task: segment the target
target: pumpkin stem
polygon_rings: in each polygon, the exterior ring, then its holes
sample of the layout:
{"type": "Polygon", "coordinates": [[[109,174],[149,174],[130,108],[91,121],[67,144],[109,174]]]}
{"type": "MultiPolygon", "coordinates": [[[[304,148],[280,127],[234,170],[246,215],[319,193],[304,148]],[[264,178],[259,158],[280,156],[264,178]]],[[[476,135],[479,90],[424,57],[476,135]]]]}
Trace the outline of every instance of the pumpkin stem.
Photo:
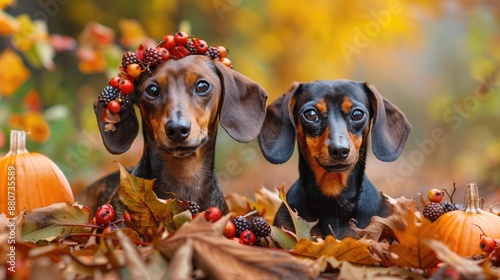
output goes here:
{"type": "Polygon", "coordinates": [[[466,187],[465,197],[464,202],[464,211],[468,213],[480,213],[481,209],[481,200],[479,196],[477,184],[473,183],[469,183],[466,187]]]}
{"type": "Polygon", "coordinates": [[[26,148],[26,133],[25,131],[17,130],[12,130],[10,134],[10,149],[6,156],[18,155],[21,154],[28,153],[28,151],[26,148]]]}

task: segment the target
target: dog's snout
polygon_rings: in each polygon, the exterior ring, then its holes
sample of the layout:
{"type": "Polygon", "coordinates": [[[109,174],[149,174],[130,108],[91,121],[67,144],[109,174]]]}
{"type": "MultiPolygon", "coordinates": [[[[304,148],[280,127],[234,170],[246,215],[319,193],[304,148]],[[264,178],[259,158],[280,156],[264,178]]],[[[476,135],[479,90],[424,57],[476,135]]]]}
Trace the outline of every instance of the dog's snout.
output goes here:
{"type": "Polygon", "coordinates": [[[175,121],[171,120],[166,123],[165,128],[166,134],[169,139],[175,142],[181,142],[185,140],[189,137],[191,128],[191,124],[189,120],[183,119],[182,119],[175,121]]]}
{"type": "Polygon", "coordinates": [[[338,161],[344,160],[349,156],[350,152],[350,148],[349,143],[346,138],[342,135],[336,135],[338,136],[334,137],[335,140],[330,144],[329,151],[330,156],[335,160],[340,160],[338,161]]]}
{"type": "Polygon", "coordinates": [[[332,148],[331,148],[329,152],[331,157],[336,160],[345,160],[349,155],[350,151],[349,147],[340,146],[336,146],[332,148]]]}

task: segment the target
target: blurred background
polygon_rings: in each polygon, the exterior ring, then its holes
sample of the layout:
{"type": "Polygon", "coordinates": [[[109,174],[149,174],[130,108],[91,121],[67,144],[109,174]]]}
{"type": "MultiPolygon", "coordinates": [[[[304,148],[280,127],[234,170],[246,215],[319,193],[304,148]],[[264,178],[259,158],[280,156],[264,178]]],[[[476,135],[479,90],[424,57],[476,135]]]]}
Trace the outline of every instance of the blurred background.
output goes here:
{"type": "MultiPolygon", "coordinates": [[[[404,112],[414,127],[402,157],[393,163],[380,162],[370,152],[367,169],[370,178],[380,190],[394,197],[414,197],[430,188],[446,188],[451,191],[455,182],[458,190],[454,200],[461,203],[464,186],[470,182],[477,182],[488,207],[500,200],[500,4],[497,0],[432,1],[426,0],[334,1],[318,0],[297,2],[253,0],[210,0],[184,1],[145,0],[141,1],[123,0],[104,1],[92,0],[0,0],[0,157],[9,151],[9,132],[12,128],[29,130],[28,150],[45,154],[58,164],[69,180],[75,192],[109,172],[117,170],[114,159],[125,165],[135,165],[142,154],[142,138],[138,138],[127,153],[117,156],[110,155],[104,148],[99,135],[92,107],[93,102],[110,77],[116,75],[123,51],[136,49],[139,44],[160,41],[163,36],[181,30],[202,38],[212,45],[222,45],[229,49],[234,69],[260,83],[270,93],[269,103],[288,90],[292,81],[308,81],[322,79],[349,79],[369,82],[404,112]]],[[[237,143],[221,130],[217,141],[216,162],[218,175],[224,191],[250,195],[255,187],[264,186],[271,189],[283,183],[288,188],[298,178],[296,153],[285,165],[271,165],[264,160],[256,142],[244,145],[237,143]]]]}

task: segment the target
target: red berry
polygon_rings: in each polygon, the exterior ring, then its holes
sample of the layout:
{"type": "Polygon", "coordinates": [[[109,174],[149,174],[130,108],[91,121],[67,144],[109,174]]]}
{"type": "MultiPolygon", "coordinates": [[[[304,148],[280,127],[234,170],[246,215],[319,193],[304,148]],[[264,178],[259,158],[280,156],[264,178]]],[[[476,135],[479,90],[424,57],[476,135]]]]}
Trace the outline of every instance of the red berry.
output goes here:
{"type": "Polygon", "coordinates": [[[246,230],[242,232],[239,237],[243,242],[244,244],[251,245],[255,244],[257,238],[254,232],[250,230],[246,230]]]}
{"type": "Polygon", "coordinates": [[[439,203],[442,201],[444,194],[443,190],[435,189],[436,188],[429,190],[427,194],[429,201],[437,203],[439,203]]]}
{"type": "Polygon", "coordinates": [[[184,32],[180,31],[176,33],[175,32],[174,39],[175,41],[178,45],[183,46],[187,44],[188,40],[188,35],[184,32]]]}
{"type": "Polygon", "coordinates": [[[134,89],[134,85],[132,81],[127,79],[121,81],[119,87],[120,91],[124,94],[128,94],[132,93],[134,89]]]}
{"type": "Polygon", "coordinates": [[[480,243],[480,247],[482,251],[489,254],[490,253],[495,249],[496,245],[496,243],[494,239],[490,237],[484,236],[481,239],[480,243]]]}
{"type": "Polygon", "coordinates": [[[230,238],[229,239],[234,237],[236,233],[236,228],[233,222],[232,221],[228,221],[224,229],[223,234],[226,238],[230,238]]]}
{"type": "Polygon", "coordinates": [[[112,205],[108,203],[104,204],[99,207],[102,208],[113,209],[114,211],[114,209],[112,205]]]}
{"type": "Polygon", "coordinates": [[[95,217],[97,225],[104,226],[108,225],[110,222],[114,221],[115,217],[115,213],[114,209],[106,206],[105,207],[101,206],[96,210],[95,217]]]}
{"type": "Polygon", "coordinates": [[[167,50],[173,48],[175,46],[176,42],[174,38],[175,37],[171,35],[167,35],[163,37],[163,41],[161,46],[167,49],[167,50]]]}
{"type": "Polygon", "coordinates": [[[205,54],[208,50],[209,46],[208,45],[204,40],[198,40],[196,47],[198,53],[203,54],[205,54]]]}
{"type": "Polygon", "coordinates": [[[119,86],[120,81],[120,77],[118,76],[114,76],[116,77],[112,77],[109,82],[109,85],[113,87],[114,88],[118,88],[119,86]]]}
{"type": "Polygon", "coordinates": [[[220,62],[222,63],[226,66],[230,68],[233,68],[232,63],[228,58],[223,58],[219,60],[221,61],[220,62]]]}
{"type": "Polygon", "coordinates": [[[133,79],[139,78],[142,73],[142,70],[139,64],[133,63],[134,64],[129,64],[127,67],[127,73],[130,77],[135,78],[133,79]]]}
{"type": "Polygon", "coordinates": [[[162,61],[166,61],[170,58],[170,54],[168,50],[166,48],[162,47],[161,48],[157,48],[157,49],[160,53],[162,57],[162,61]]]}
{"type": "Polygon", "coordinates": [[[219,55],[220,59],[226,58],[228,53],[226,48],[222,46],[218,46],[215,48],[219,51],[219,55]]]}
{"type": "Polygon", "coordinates": [[[222,213],[220,209],[216,207],[211,207],[206,210],[204,215],[206,220],[209,221],[214,222],[218,220],[222,217],[222,213]]]}
{"type": "Polygon", "coordinates": [[[120,112],[121,108],[121,104],[116,100],[113,100],[108,103],[107,108],[110,112],[116,114],[120,112]]]}

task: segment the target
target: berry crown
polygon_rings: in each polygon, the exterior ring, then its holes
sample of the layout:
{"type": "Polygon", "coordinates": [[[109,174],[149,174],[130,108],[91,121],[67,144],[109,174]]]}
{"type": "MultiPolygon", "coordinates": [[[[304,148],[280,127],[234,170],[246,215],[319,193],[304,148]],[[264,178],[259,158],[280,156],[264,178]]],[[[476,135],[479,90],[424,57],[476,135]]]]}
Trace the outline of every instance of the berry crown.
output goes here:
{"type": "Polygon", "coordinates": [[[166,35],[156,47],[152,47],[144,48],[141,44],[135,52],[127,51],[122,58],[122,64],[119,68],[119,74],[111,78],[108,85],[101,92],[98,99],[102,106],[106,109],[104,115],[101,116],[106,123],[111,124],[108,130],[114,130],[113,123],[119,122],[119,114],[122,109],[131,102],[131,98],[130,94],[134,91],[137,79],[145,72],[149,73],[156,67],[162,63],[171,59],[179,59],[191,55],[205,55],[213,59],[217,59],[226,66],[232,68],[232,62],[226,57],[228,53],[227,49],[222,46],[213,47],[208,45],[204,40],[197,38],[192,35],[189,36],[184,32],[179,31],[173,35],[166,35]]]}

